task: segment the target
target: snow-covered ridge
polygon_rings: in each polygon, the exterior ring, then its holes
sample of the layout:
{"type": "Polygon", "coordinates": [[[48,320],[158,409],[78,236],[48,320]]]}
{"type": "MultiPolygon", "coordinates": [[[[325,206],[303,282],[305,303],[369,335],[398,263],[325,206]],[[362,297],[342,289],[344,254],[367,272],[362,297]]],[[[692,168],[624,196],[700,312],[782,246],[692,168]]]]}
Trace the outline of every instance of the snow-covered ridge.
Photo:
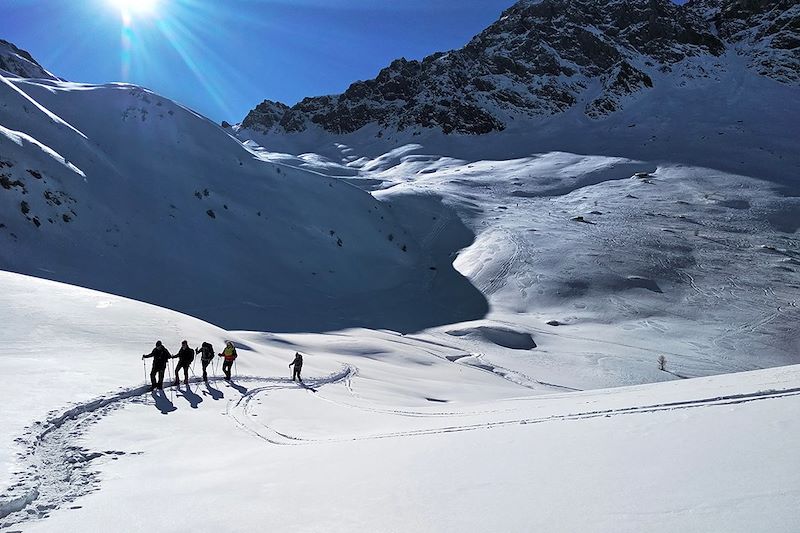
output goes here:
{"type": "Polygon", "coordinates": [[[0,39],[0,74],[18,76],[24,78],[35,78],[57,80],[57,77],[43,68],[27,51],[20,49],[10,42],[0,39]]]}
{"type": "Polygon", "coordinates": [[[727,65],[726,50],[745,57],[754,76],[763,76],[795,86],[800,78],[800,65],[796,56],[798,6],[789,0],[741,3],[737,0],[694,1],[679,6],[668,0],[544,0],[536,2],[521,1],[504,12],[501,18],[458,50],[430,55],[421,61],[398,59],[381,71],[375,79],[355,82],[343,94],[308,98],[292,107],[266,100],[250,112],[240,124],[242,138],[270,132],[295,133],[317,128],[333,134],[348,134],[370,125],[378,128],[377,137],[399,131],[431,129],[448,133],[482,134],[506,129],[520,120],[560,114],[575,107],[592,119],[601,119],[646,96],[664,72],[672,72],[686,84],[708,75],[708,64],[727,65]]]}

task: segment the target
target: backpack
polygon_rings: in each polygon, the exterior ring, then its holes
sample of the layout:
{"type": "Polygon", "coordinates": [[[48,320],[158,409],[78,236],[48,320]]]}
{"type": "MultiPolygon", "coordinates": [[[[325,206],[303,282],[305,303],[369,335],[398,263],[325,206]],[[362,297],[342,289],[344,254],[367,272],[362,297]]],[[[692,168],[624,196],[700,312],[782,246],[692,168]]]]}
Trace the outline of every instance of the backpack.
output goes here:
{"type": "Polygon", "coordinates": [[[214,356],[214,352],[213,347],[210,343],[203,343],[202,348],[202,357],[201,355],[202,360],[208,361],[213,360],[214,356]]]}

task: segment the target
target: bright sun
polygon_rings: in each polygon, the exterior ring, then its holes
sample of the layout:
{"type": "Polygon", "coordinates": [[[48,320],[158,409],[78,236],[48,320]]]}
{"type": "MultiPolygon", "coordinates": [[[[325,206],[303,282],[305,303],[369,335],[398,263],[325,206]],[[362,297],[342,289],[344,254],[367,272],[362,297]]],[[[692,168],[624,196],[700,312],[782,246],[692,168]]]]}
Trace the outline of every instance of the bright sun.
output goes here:
{"type": "Polygon", "coordinates": [[[110,3],[119,9],[123,16],[138,15],[151,15],[155,13],[159,4],[159,0],[109,0],[110,3]]]}

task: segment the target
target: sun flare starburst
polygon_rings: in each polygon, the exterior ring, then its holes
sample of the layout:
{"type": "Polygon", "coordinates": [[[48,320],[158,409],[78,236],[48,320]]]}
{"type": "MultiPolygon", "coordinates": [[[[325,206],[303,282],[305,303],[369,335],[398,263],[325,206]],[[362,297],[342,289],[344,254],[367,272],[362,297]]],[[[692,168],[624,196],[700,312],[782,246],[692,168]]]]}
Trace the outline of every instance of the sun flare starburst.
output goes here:
{"type": "Polygon", "coordinates": [[[119,10],[123,17],[137,15],[151,15],[155,14],[158,8],[159,0],[108,0],[111,4],[119,10]]]}

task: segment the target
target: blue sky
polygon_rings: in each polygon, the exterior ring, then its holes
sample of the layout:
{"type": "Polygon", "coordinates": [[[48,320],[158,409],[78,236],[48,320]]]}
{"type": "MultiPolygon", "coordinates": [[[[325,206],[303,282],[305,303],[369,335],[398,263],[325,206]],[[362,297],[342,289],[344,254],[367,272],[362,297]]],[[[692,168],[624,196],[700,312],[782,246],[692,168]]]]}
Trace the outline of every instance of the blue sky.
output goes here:
{"type": "Polygon", "coordinates": [[[303,97],[341,92],[354,80],[374,77],[380,69],[397,57],[420,58],[433,52],[460,47],[499,16],[515,0],[158,0],[152,13],[131,12],[126,24],[118,3],[126,0],[0,0],[0,36],[29,51],[45,67],[68,80],[96,83],[112,81],[128,81],[143,85],[197,110],[215,120],[240,121],[249,109],[265,98],[294,103],[303,97]]]}

